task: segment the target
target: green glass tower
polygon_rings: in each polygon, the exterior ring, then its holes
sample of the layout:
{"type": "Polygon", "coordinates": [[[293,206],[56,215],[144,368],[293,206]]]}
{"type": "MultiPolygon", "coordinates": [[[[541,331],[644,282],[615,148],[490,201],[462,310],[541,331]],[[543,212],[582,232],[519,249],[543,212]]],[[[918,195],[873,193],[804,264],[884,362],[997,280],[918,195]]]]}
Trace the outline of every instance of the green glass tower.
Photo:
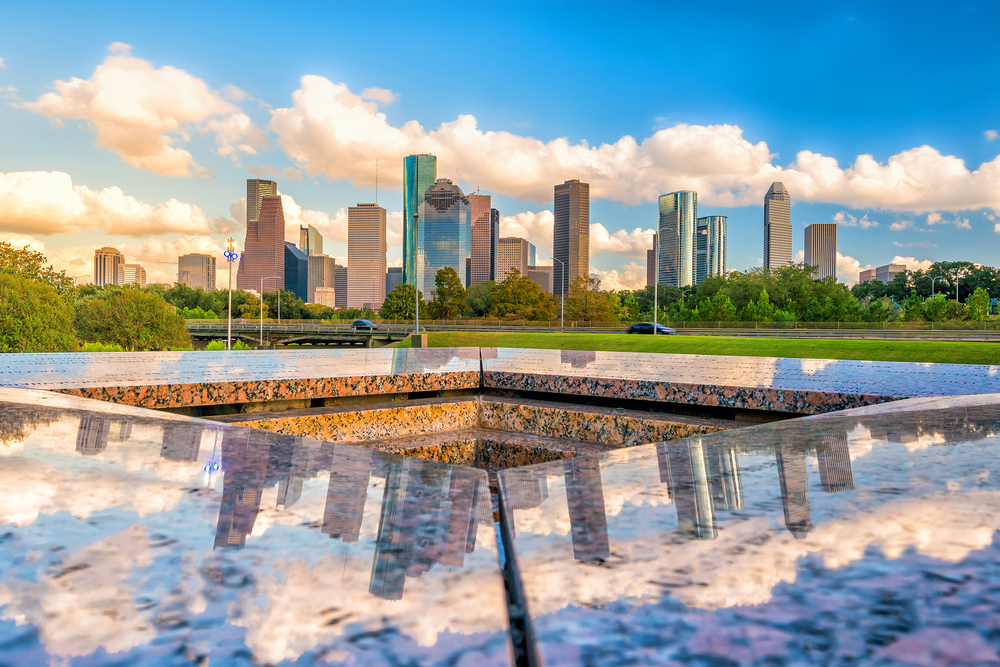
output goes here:
{"type": "Polygon", "coordinates": [[[404,157],[403,228],[403,282],[416,285],[417,229],[420,205],[423,201],[426,190],[435,184],[437,179],[436,164],[436,156],[429,154],[420,154],[404,157]]]}

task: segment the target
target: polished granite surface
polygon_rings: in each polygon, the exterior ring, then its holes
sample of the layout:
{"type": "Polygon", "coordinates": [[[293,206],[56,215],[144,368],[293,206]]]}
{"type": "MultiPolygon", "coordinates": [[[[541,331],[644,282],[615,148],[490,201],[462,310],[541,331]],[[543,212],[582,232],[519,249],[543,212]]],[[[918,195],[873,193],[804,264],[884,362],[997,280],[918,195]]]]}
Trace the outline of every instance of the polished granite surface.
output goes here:
{"type": "Polygon", "coordinates": [[[770,424],[500,472],[505,552],[523,588],[538,653],[544,665],[739,665],[1000,664],[1000,395],[911,401],[770,424]]]}
{"type": "Polygon", "coordinates": [[[0,388],[0,630],[0,664],[23,665],[508,665],[511,660],[506,604],[486,476],[483,471],[44,392],[0,388]]]}
{"type": "Polygon", "coordinates": [[[488,388],[626,399],[649,400],[744,409],[772,410],[808,414],[816,414],[913,397],[962,395],[1000,392],[1000,366],[800,359],[781,358],[498,348],[482,348],[484,386],[488,388]]]}

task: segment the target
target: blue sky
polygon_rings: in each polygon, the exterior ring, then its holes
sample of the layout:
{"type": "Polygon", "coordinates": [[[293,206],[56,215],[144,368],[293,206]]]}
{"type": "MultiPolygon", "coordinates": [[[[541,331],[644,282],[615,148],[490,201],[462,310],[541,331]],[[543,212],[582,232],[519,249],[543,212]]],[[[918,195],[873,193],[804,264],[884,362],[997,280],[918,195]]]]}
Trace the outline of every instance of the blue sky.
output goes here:
{"type": "Polygon", "coordinates": [[[10,6],[0,30],[0,124],[0,234],[44,249],[57,266],[87,275],[94,246],[117,245],[158,279],[169,280],[177,252],[212,250],[231,234],[243,242],[239,206],[248,175],[276,171],[280,190],[302,209],[296,220],[316,223],[328,238],[330,254],[347,255],[341,208],[373,199],[374,158],[379,158],[382,203],[391,214],[401,209],[400,155],[427,146],[439,155],[439,174],[493,194],[510,234],[525,234],[549,257],[551,186],[573,176],[592,181],[593,232],[591,265],[609,286],[641,283],[646,231],[656,226],[655,194],[683,188],[698,189],[700,212],[729,215],[729,268],[755,267],[762,257],[762,196],[771,180],[783,180],[793,195],[794,250],[801,250],[804,224],[840,220],[841,278],[850,281],[858,269],[902,257],[920,261],[963,259],[1000,266],[994,218],[1000,208],[1000,98],[997,36],[1000,4],[958,3],[944,10],[929,3],[713,3],[476,3],[429,7],[410,3],[302,3],[291,6],[243,2],[228,4],[53,3],[10,6]],[[874,161],[852,170],[861,154],[874,161]],[[149,151],[162,137],[169,149],[149,151]]]}

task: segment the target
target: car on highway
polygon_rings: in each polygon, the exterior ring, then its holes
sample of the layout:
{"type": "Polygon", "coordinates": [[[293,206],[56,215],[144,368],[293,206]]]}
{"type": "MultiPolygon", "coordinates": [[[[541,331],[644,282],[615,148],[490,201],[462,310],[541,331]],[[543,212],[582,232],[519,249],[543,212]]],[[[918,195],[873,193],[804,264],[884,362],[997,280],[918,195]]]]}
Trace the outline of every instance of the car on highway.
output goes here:
{"type": "MultiPolygon", "coordinates": [[[[629,334],[654,334],[654,323],[650,322],[642,322],[631,325],[626,332],[629,334]]],[[[677,333],[674,329],[666,327],[660,324],[656,324],[656,335],[669,335],[677,333]]]]}
{"type": "Polygon", "coordinates": [[[351,328],[356,331],[371,331],[378,330],[379,326],[370,321],[362,319],[359,319],[352,322],[351,328]]]}

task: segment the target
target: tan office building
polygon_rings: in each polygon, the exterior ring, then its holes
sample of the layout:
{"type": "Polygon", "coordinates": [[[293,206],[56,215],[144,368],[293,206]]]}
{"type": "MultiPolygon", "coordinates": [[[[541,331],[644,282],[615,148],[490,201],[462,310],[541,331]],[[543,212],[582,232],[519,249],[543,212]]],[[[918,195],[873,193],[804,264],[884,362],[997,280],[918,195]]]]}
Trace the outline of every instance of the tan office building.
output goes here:
{"type": "Polygon", "coordinates": [[[781,182],[773,182],[764,198],[764,267],[773,269],[792,265],[792,228],[790,216],[790,207],[791,203],[790,194],[781,182]]]}
{"type": "Polygon", "coordinates": [[[387,246],[386,235],[386,209],[373,203],[358,204],[348,210],[348,256],[347,279],[347,307],[379,309],[385,299],[385,277],[387,268],[386,255],[387,246]]]}
{"type": "Polygon", "coordinates": [[[127,285],[135,285],[139,287],[145,287],[147,279],[145,270],[140,264],[120,264],[118,270],[118,280],[117,284],[122,286],[127,285]]]}
{"type": "Polygon", "coordinates": [[[521,276],[527,276],[529,263],[529,245],[527,240],[519,237],[503,237],[498,240],[497,251],[497,281],[505,280],[510,269],[517,269],[521,276]]]}
{"type": "Polygon", "coordinates": [[[119,269],[124,262],[124,255],[118,249],[111,247],[102,247],[95,251],[94,270],[94,284],[99,286],[110,285],[117,285],[119,277],[119,269]]]}
{"type": "Polygon", "coordinates": [[[528,265],[527,277],[540,285],[543,291],[550,294],[552,293],[553,266],[536,266],[528,265]]]}
{"type": "Polygon", "coordinates": [[[308,295],[307,303],[322,303],[317,300],[317,291],[321,288],[327,288],[331,290],[335,289],[335,274],[336,262],[334,258],[326,255],[313,255],[308,257],[308,265],[307,288],[308,295]]]}
{"type": "Polygon", "coordinates": [[[200,288],[207,291],[216,290],[216,257],[206,254],[192,253],[178,257],[178,283],[196,289],[200,288]]]}
{"type": "Polygon", "coordinates": [[[467,198],[470,204],[471,216],[471,248],[468,272],[469,276],[466,286],[468,288],[488,280],[502,279],[502,276],[495,275],[495,267],[498,238],[499,212],[491,207],[491,195],[469,194],[467,198]]]}
{"type": "MultiPolygon", "coordinates": [[[[553,279],[553,293],[557,295],[568,293],[568,288],[578,276],[589,276],[589,184],[572,179],[554,187],[554,214],[553,247],[554,266],[553,279]],[[565,261],[565,271],[560,263],[565,261]]],[[[501,278],[498,271],[497,280],[501,278]]]]}
{"type": "Polygon", "coordinates": [[[903,264],[889,264],[875,268],[860,271],[859,283],[875,280],[885,283],[892,282],[899,273],[906,271],[907,267],[903,264]]]}
{"type": "Polygon", "coordinates": [[[815,277],[822,279],[828,277],[836,277],[837,233],[837,223],[823,223],[806,226],[804,234],[804,264],[812,266],[818,266],[819,270],[815,277]]]}

